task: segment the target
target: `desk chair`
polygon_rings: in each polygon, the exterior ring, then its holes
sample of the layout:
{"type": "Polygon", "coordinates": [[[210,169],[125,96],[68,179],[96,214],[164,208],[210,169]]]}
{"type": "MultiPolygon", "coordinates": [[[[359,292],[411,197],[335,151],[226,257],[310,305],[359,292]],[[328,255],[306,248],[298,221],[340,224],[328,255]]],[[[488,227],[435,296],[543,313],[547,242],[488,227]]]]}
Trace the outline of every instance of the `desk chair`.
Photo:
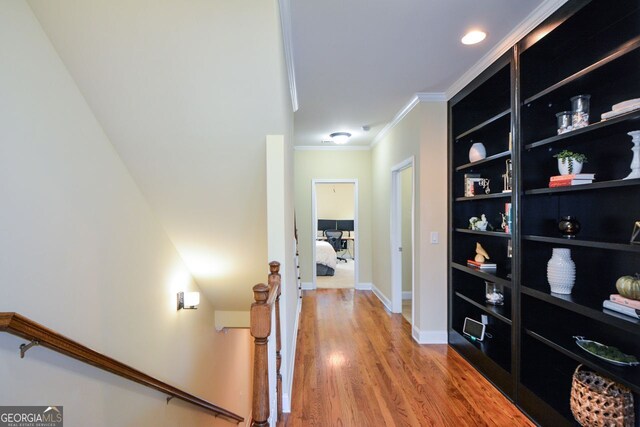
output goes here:
{"type": "MultiPolygon", "coordinates": [[[[323,232],[326,238],[328,243],[333,247],[336,252],[336,255],[340,251],[344,251],[343,244],[342,235],[342,231],[337,230],[333,229],[328,229],[323,232]]],[[[337,260],[340,260],[346,262],[348,261],[344,258],[337,255],[337,260]]]]}

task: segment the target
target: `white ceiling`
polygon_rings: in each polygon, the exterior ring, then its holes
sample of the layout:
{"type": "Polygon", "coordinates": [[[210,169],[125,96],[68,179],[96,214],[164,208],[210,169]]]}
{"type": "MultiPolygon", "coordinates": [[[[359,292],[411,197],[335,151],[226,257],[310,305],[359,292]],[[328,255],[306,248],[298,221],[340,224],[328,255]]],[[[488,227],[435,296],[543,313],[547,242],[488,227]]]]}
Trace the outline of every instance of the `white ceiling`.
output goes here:
{"type": "Polygon", "coordinates": [[[544,0],[401,0],[397,1],[365,0],[331,0],[315,1],[291,0],[292,41],[299,109],[295,114],[295,144],[299,146],[327,145],[319,143],[332,132],[345,130],[354,134],[349,145],[369,145],[375,137],[411,99],[416,92],[443,93],[457,80],[526,18],[544,0]],[[487,32],[487,38],[476,46],[464,46],[459,42],[465,32],[476,27],[487,32]],[[362,132],[362,125],[371,125],[370,132],[362,132]]]}

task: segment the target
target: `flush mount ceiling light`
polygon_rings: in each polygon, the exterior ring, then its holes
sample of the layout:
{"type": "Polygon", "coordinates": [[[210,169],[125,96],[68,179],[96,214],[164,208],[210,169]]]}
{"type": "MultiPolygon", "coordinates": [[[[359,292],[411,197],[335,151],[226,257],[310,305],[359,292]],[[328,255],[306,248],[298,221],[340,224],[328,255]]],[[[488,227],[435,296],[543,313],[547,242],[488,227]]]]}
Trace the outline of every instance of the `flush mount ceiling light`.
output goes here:
{"type": "Polygon", "coordinates": [[[482,31],[474,30],[475,31],[470,31],[466,34],[464,36],[461,40],[462,44],[469,45],[476,44],[480,42],[486,38],[486,33],[482,31]]]}
{"type": "Polygon", "coordinates": [[[351,133],[347,132],[334,132],[329,135],[332,140],[335,144],[345,144],[349,139],[351,137],[351,133]]]}

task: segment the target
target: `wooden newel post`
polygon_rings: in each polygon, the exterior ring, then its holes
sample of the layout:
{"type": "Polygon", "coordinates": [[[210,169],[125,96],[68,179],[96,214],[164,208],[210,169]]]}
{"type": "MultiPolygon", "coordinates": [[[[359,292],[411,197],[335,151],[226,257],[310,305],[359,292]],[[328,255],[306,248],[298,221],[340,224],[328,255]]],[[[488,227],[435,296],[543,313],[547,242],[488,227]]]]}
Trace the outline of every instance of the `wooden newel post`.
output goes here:
{"type": "Polygon", "coordinates": [[[282,361],[281,352],[281,336],[280,313],[280,307],[279,305],[281,293],[281,277],[279,273],[280,263],[273,260],[270,264],[269,284],[272,289],[277,282],[278,286],[278,290],[275,302],[276,332],[276,366],[277,414],[279,420],[282,416],[282,382],[281,365],[282,361]]]}
{"type": "Polygon", "coordinates": [[[270,288],[266,285],[261,283],[254,286],[253,288],[255,303],[252,303],[250,314],[251,334],[254,338],[255,346],[253,378],[253,389],[252,426],[268,426],[269,410],[268,361],[268,353],[267,344],[270,333],[271,325],[270,307],[267,303],[270,288]]]}

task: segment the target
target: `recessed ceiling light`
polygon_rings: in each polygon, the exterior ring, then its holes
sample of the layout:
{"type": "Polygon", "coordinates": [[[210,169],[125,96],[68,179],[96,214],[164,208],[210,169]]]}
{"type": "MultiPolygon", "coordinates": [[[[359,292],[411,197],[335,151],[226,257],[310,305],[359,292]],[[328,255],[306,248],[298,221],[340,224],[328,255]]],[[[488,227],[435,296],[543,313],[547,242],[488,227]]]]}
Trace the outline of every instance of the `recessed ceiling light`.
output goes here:
{"type": "Polygon", "coordinates": [[[351,133],[347,132],[334,132],[329,135],[335,144],[345,144],[349,139],[351,137],[351,133]]]}
{"type": "Polygon", "coordinates": [[[482,31],[475,30],[467,33],[461,40],[462,44],[469,45],[476,44],[480,42],[486,38],[486,33],[482,31]]]}

